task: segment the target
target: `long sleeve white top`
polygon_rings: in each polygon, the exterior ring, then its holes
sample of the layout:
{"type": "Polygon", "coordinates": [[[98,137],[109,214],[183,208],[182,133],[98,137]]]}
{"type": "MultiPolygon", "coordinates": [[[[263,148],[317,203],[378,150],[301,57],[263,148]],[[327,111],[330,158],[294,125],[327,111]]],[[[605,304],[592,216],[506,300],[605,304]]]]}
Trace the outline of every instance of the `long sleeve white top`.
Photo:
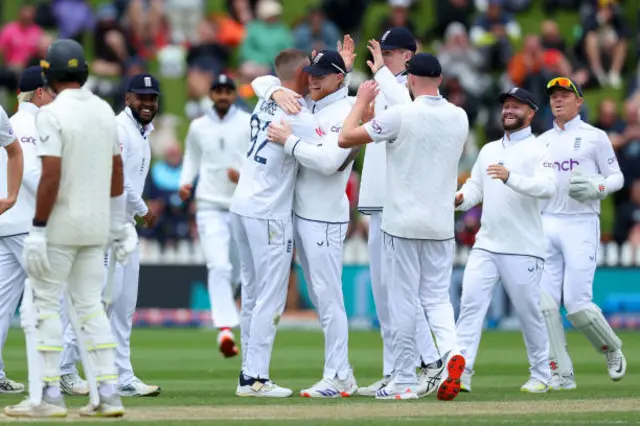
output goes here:
{"type": "Polygon", "coordinates": [[[251,115],[234,106],[232,106],[222,119],[211,107],[206,111],[205,115],[194,120],[190,125],[186,139],[186,148],[180,181],[180,185],[192,184],[199,175],[195,196],[198,209],[207,209],[214,208],[228,210],[237,184],[230,181],[227,173],[228,169],[240,170],[245,159],[251,136],[251,115]]]}
{"type": "MultiPolygon", "coordinates": [[[[24,164],[22,185],[15,204],[12,208],[0,216],[0,237],[25,233],[29,232],[35,211],[36,195],[41,173],[41,162],[36,153],[36,143],[38,139],[38,134],[35,124],[35,116],[39,109],[35,104],[28,102],[19,103],[18,110],[8,121],[13,129],[13,133],[21,145],[23,153],[23,160],[24,164]]],[[[5,177],[7,170],[7,156],[5,150],[0,150],[0,175],[5,177]]],[[[0,185],[0,198],[7,197],[6,185],[0,185]]]]}
{"type": "Polygon", "coordinates": [[[624,185],[624,178],[620,168],[610,140],[605,132],[593,126],[582,121],[579,115],[564,125],[564,130],[554,123],[554,127],[540,136],[539,140],[548,148],[555,173],[558,190],[554,196],[543,206],[543,212],[547,214],[560,214],[564,215],[581,214],[600,214],[600,199],[582,202],[569,197],[569,185],[572,173],[578,171],[585,175],[599,174],[605,178],[605,185],[607,194],[618,191],[624,185]]]}
{"type": "Polygon", "coordinates": [[[118,125],[118,135],[123,162],[124,170],[124,189],[126,197],[126,210],[129,221],[135,222],[134,216],[143,216],[148,212],[148,208],[142,197],[151,162],[151,152],[148,138],[154,127],[152,123],[142,126],[133,116],[130,109],[127,106],[116,118],[118,125]]]}
{"type": "MultiPolygon", "coordinates": [[[[309,140],[302,135],[295,132],[289,137],[284,146],[285,152],[295,158],[301,166],[298,173],[294,195],[293,211],[298,216],[305,219],[331,223],[345,223],[349,221],[349,202],[346,193],[346,186],[353,164],[352,162],[340,170],[352,150],[338,147],[338,136],[344,120],[349,113],[353,104],[348,96],[348,89],[344,87],[312,104],[311,110],[317,122],[315,131],[322,139],[321,144],[314,140],[309,140]]],[[[263,95],[260,85],[254,85],[258,95],[263,95]]],[[[270,93],[276,90],[271,86],[270,93]]]]}
{"type": "Polygon", "coordinates": [[[541,215],[541,199],[550,199],[556,193],[556,184],[548,150],[531,133],[531,129],[528,127],[500,140],[486,144],[480,152],[469,178],[459,191],[463,196],[463,202],[456,210],[466,210],[483,201],[480,231],[476,236],[475,248],[502,254],[527,255],[544,258],[545,246],[541,215]],[[509,170],[509,177],[505,183],[488,175],[487,168],[500,163],[509,170]]]}
{"type": "MultiPolygon", "coordinates": [[[[365,152],[360,189],[358,207],[359,211],[366,214],[377,211],[382,211],[386,190],[386,144],[381,143],[367,145],[365,152]]],[[[379,115],[388,108],[394,105],[411,103],[411,99],[407,85],[407,77],[405,72],[394,76],[387,67],[383,67],[373,76],[381,91],[375,99],[375,114],[379,115]]]]}

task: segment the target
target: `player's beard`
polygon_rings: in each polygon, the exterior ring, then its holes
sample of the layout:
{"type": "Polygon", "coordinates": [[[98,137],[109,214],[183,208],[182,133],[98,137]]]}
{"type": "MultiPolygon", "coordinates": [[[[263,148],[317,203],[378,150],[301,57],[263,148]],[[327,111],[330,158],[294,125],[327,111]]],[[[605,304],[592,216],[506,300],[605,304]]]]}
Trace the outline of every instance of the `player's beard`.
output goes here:
{"type": "Polygon", "coordinates": [[[213,107],[217,114],[221,117],[225,116],[229,110],[231,106],[231,104],[227,102],[217,102],[219,103],[214,103],[213,107]]]}
{"type": "Polygon", "coordinates": [[[525,123],[525,117],[521,116],[515,116],[515,121],[508,124],[506,123],[506,119],[503,115],[502,120],[503,127],[505,131],[514,131],[523,128],[525,123]]]}
{"type": "MultiPolygon", "coordinates": [[[[148,108],[151,112],[150,118],[143,118],[140,116],[139,109],[135,109],[130,107],[133,116],[137,122],[144,126],[145,126],[151,123],[155,117],[156,113],[157,115],[157,110],[154,111],[152,108],[148,108]]],[[[142,107],[140,109],[144,109],[142,107]]]]}

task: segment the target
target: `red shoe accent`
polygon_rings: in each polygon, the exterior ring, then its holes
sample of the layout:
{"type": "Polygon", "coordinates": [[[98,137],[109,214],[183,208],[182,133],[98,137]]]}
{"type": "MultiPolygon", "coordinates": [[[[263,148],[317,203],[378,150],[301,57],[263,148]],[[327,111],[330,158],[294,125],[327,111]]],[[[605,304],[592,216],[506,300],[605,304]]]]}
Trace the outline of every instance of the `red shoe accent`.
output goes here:
{"type": "Polygon", "coordinates": [[[460,392],[460,378],[464,371],[466,361],[462,355],[454,355],[447,364],[448,377],[441,383],[437,393],[437,399],[439,400],[450,401],[456,398],[460,392]]]}
{"type": "Polygon", "coordinates": [[[302,398],[303,397],[309,398],[312,396],[307,392],[303,392],[305,393],[301,393],[302,398]]]}

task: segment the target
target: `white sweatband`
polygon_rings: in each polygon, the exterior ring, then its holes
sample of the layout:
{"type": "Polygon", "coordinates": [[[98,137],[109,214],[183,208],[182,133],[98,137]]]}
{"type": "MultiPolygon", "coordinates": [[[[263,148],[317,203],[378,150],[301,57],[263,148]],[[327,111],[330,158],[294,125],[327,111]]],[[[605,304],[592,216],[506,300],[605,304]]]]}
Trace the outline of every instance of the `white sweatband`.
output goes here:
{"type": "Polygon", "coordinates": [[[119,196],[113,197],[110,199],[111,221],[117,223],[124,223],[126,220],[125,208],[126,206],[126,197],[124,193],[119,196]]]}

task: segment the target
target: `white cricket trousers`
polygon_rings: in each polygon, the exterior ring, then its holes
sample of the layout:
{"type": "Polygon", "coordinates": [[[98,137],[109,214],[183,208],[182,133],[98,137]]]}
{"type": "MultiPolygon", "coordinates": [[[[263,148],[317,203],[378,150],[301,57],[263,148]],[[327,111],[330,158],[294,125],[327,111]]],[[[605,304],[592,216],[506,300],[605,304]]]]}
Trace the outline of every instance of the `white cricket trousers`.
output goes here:
{"type": "Polygon", "coordinates": [[[481,337],[484,319],[486,315],[496,283],[500,280],[514,307],[520,322],[529,360],[531,377],[547,383],[551,376],[548,360],[549,345],[546,328],[540,307],[541,287],[540,281],[543,268],[543,260],[535,257],[521,255],[499,254],[480,249],[472,249],[464,271],[460,312],[456,326],[456,330],[460,349],[466,360],[466,371],[473,374],[473,368],[481,337]]]}
{"type": "MultiPolygon", "coordinates": [[[[388,300],[388,292],[389,280],[382,279],[385,266],[383,259],[383,249],[381,222],[382,212],[372,212],[370,216],[368,241],[370,274],[376,312],[380,326],[383,343],[383,375],[388,376],[393,373],[394,365],[394,358],[392,334],[392,326],[390,322],[388,300]]],[[[416,298],[416,352],[418,359],[415,365],[420,365],[420,360],[426,364],[434,362],[440,358],[434,342],[424,310],[416,298]]]]}
{"type": "Polygon", "coordinates": [[[342,289],[342,265],[343,245],[346,234],[348,223],[330,223],[308,220],[295,216],[294,221],[294,227],[295,245],[308,288],[310,297],[317,310],[325,340],[325,360],[323,377],[329,379],[345,379],[351,371],[348,358],[348,321],[344,304],[344,299],[342,289]]]}
{"type": "MultiPolygon", "coordinates": [[[[10,236],[0,237],[0,344],[0,348],[4,348],[9,329],[24,289],[24,283],[27,277],[23,266],[22,255],[24,240],[27,234],[21,234],[10,236]]],[[[5,378],[5,365],[0,350],[0,379],[5,378]]]]}
{"type": "Polygon", "coordinates": [[[233,328],[239,325],[238,311],[235,302],[232,282],[234,270],[239,271],[237,248],[231,232],[230,219],[230,213],[226,211],[213,209],[200,209],[195,213],[200,241],[206,261],[208,272],[208,290],[211,306],[213,324],[217,328],[233,328]]]}
{"type": "Polygon", "coordinates": [[[93,365],[96,369],[95,373],[97,381],[117,381],[117,370],[115,363],[115,344],[109,322],[102,303],[102,290],[105,277],[104,260],[104,248],[100,246],[68,246],[49,243],[47,249],[48,259],[52,270],[44,277],[29,277],[33,292],[33,312],[38,318],[36,329],[38,351],[43,355],[44,381],[57,381],[60,374],[60,354],[63,342],[60,302],[61,294],[66,288],[81,325],[91,343],[87,349],[94,360],[93,365]]]}
{"type": "Polygon", "coordinates": [[[232,213],[231,218],[232,231],[239,250],[242,272],[242,299],[240,320],[242,352],[242,373],[253,378],[269,378],[269,368],[276,330],[285,306],[293,249],[292,220],[269,220],[245,217],[232,213]]]}
{"type": "MultiPolygon", "coordinates": [[[[104,275],[102,287],[102,299],[111,299],[107,312],[111,328],[117,344],[116,351],[116,363],[118,370],[118,386],[123,387],[128,385],[135,379],[130,356],[130,342],[133,316],[136,310],[139,281],[139,245],[130,255],[126,264],[116,263],[111,289],[105,288],[108,279],[107,274],[109,263],[116,260],[108,253],[102,253],[103,264],[102,271],[104,275]]],[[[63,315],[63,323],[65,323],[64,348],[61,363],[61,374],[68,374],[76,372],[76,364],[79,359],[77,348],[76,336],[65,315],[63,315]]]]}
{"type": "Polygon", "coordinates": [[[393,328],[392,335],[395,359],[395,371],[397,383],[413,385],[417,382],[415,366],[415,344],[416,317],[415,303],[417,299],[424,310],[437,342],[440,353],[444,355],[457,348],[454,313],[449,294],[454,257],[455,243],[453,239],[440,241],[397,238],[383,232],[383,241],[388,271],[383,274],[388,281],[388,301],[390,320],[393,328]]]}

